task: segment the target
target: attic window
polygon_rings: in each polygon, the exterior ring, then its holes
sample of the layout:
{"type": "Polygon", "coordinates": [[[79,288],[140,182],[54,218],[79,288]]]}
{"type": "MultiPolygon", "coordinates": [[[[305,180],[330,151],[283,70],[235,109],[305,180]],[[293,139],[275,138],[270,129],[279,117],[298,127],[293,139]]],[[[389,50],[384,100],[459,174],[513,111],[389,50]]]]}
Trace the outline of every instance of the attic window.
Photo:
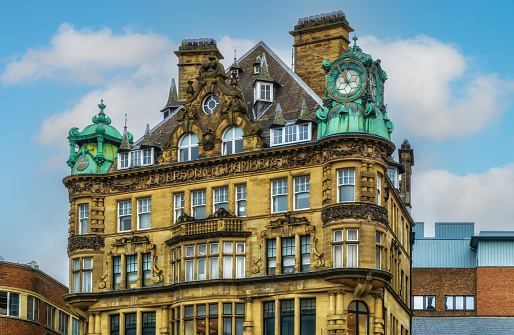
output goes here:
{"type": "Polygon", "coordinates": [[[135,150],[128,152],[124,152],[118,153],[118,169],[127,169],[127,168],[144,166],[153,165],[154,163],[154,148],[146,148],[148,149],[135,150]]]}
{"type": "Polygon", "coordinates": [[[259,101],[257,100],[264,101],[273,102],[273,87],[272,83],[266,82],[257,81],[255,84],[255,88],[254,93],[255,101],[259,101]]]}
{"type": "Polygon", "coordinates": [[[310,122],[308,123],[287,125],[283,127],[273,128],[272,127],[271,132],[270,145],[275,146],[296,143],[303,142],[311,140],[312,127],[310,122]]]}
{"type": "Polygon", "coordinates": [[[254,74],[259,74],[260,72],[260,66],[261,65],[257,64],[255,65],[254,66],[254,74]]]}

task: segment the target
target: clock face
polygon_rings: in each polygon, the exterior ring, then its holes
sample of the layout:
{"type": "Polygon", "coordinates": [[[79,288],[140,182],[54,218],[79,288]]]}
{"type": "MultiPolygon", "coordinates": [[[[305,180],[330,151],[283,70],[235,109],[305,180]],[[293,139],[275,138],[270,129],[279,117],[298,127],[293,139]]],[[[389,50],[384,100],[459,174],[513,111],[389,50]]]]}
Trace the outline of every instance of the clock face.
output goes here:
{"type": "Polygon", "coordinates": [[[372,98],[373,103],[379,108],[381,108],[383,104],[383,83],[377,66],[373,65],[370,70],[369,83],[369,91],[372,98]]]}
{"type": "Polygon", "coordinates": [[[326,85],[329,95],[335,100],[341,102],[347,102],[355,100],[363,94],[365,90],[367,77],[366,76],[366,72],[364,67],[360,62],[350,59],[342,60],[333,65],[329,72],[328,72],[326,85]]]}
{"type": "Polygon", "coordinates": [[[81,156],[77,161],[75,165],[75,166],[78,171],[82,171],[86,169],[89,165],[89,158],[85,156],[81,156]]]}
{"type": "Polygon", "coordinates": [[[213,94],[207,96],[204,101],[203,104],[203,111],[208,115],[210,115],[216,111],[219,105],[219,99],[217,95],[213,94]]]}

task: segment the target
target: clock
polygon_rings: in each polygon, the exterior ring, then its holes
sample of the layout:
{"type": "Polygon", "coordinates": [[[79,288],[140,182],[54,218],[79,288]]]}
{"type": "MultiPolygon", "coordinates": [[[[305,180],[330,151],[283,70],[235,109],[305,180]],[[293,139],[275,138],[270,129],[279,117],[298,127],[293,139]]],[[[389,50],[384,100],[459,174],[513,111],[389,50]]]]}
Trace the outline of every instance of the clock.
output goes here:
{"type": "Polygon", "coordinates": [[[89,165],[89,158],[86,156],[81,156],[77,161],[75,165],[75,168],[79,171],[84,171],[89,165]]]}
{"type": "Polygon", "coordinates": [[[351,59],[342,59],[334,63],[326,76],[326,87],[329,94],[334,100],[341,102],[349,102],[357,99],[363,94],[366,88],[367,77],[365,67],[358,61],[351,59]]]}
{"type": "Polygon", "coordinates": [[[213,113],[218,109],[219,103],[219,98],[216,94],[211,94],[204,99],[203,106],[203,110],[207,115],[211,115],[213,113]]]}
{"type": "Polygon", "coordinates": [[[383,100],[384,90],[382,78],[380,73],[380,69],[374,64],[373,64],[370,70],[369,81],[369,90],[372,100],[376,107],[381,108],[383,105],[383,100]]]}

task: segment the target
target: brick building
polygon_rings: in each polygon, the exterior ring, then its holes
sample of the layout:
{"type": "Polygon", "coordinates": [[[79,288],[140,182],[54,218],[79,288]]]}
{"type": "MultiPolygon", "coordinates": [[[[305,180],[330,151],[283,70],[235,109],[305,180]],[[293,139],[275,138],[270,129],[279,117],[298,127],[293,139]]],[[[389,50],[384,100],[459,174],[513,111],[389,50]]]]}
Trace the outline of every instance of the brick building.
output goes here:
{"type": "Polygon", "coordinates": [[[30,335],[59,334],[82,335],[78,318],[73,315],[62,298],[64,294],[68,293],[68,288],[43,272],[33,262],[26,265],[0,261],[0,335],[26,334],[30,335]]]}
{"type": "Polygon", "coordinates": [[[264,42],[258,43],[226,70],[219,61],[223,57],[213,39],[184,40],[176,53],[179,60],[178,90],[173,83],[162,111],[163,120],[135,142],[126,128],[123,135],[111,125],[102,101],[99,113],[81,133],[76,127],[69,131],[71,175],[63,179],[69,193],[70,208],[68,253],[70,261],[70,293],[64,298],[86,323],[87,334],[173,334],[298,335],[309,334],[410,334],[410,232],[413,222],[409,212],[409,189],[400,189],[399,174],[409,180],[414,157],[407,140],[401,145],[401,165],[390,157],[396,151],[391,139],[392,126],[383,100],[385,75],[381,63],[362,51],[356,40],[349,46],[350,26],[342,11],[300,19],[294,27],[295,71],[291,70],[264,42]]]}
{"type": "Polygon", "coordinates": [[[413,247],[412,286],[412,306],[414,314],[412,332],[419,335],[439,333],[466,334],[501,333],[514,333],[514,232],[481,231],[478,236],[474,236],[474,223],[436,223],[435,237],[424,237],[424,223],[417,223],[415,227],[416,241],[413,247]]]}

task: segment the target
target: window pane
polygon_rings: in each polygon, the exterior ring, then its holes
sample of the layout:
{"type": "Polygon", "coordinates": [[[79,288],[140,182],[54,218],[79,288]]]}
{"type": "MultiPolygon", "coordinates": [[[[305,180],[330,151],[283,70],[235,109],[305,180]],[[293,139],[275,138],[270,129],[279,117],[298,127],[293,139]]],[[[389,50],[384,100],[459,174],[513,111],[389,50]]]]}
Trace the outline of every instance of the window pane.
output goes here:
{"type": "Polygon", "coordinates": [[[334,242],[339,242],[343,241],[343,231],[341,230],[337,230],[335,231],[334,232],[334,242]]]}
{"type": "Polygon", "coordinates": [[[435,309],[435,297],[433,296],[426,296],[426,308],[427,310],[431,310],[435,309]]]}
{"type": "Polygon", "coordinates": [[[210,265],[210,269],[209,271],[210,275],[210,279],[215,279],[219,278],[219,258],[217,257],[212,257],[209,259],[210,265]]]}
{"type": "Polygon", "coordinates": [[[473,310],[474,308],[474,297],[472,296],[466,296],[465,299],[466,306],[466,310],[473,310]]]}
{"type": "Polygon", "coordinates": [[[209,307],[209,314],[210,316],[214,316],[218,315],[218,304],[216,303],[212,304],[210,304],[209,307]]]}
{"type": "Polygon", "coordinates": [[[224,242],[224,248],[223,252],[227,254],[229,254],[233,253],[233,243],[231,242],[224,242]]]}
{"type": "Polygon", "coordinates": [[[294,335],[294,300],[283,300],[285,301],[281,301],[280,305],[281,315],[281,334],[284,335],[294,335]]]}
{"type": "Polygon", "coordinates": [[[348,229],[347,232],[347,240],[350,241],[358,241],[358,230],[356,229],[348,229]]]}
{"type": "Polygon", "coordinates": [[[225,256],[224,258],[223,256],[223,278],[231,278],[233,277],[232,258],[233,257],[229,257],[225,256]]]}
{"type": "Polygon", "coordinates": [[[347,245],[347,267],[358,267],[358,245],[354,244],[351,244],[347,245]]]}
{"type": "Polygon", "coordinates": [[[413,296],[413,309],[420,310],[424,309],[423,302],[423,296],[413,296]]]}
{"type": "Polygon", "coordinates": [[[334,249],[333,254],[334,252],[333,259],[334,267],[343,267],[343,246],[341,245],[337,245],[332,249],[334,249]]]}
{"type": "Polygon", "coordinates": [[[210,253],[211,255],[216,254],[220,253],[219,252],[219,244],[217,243],[211,243],[210,246],[210,253]]]}
{"type": "Polygon", "coordinates": [[[462,296],[456,296],[455,299],[455,309],[460,310],[464,309],[464,297],[462,296]]]}
{"type": "Polygon", "coordinates": [[[206,278],[206,259],[198,259],[197,261],[197,265],[198,267],[197,272],[198,280],[205,280],[206,278]]]}
{"type": "Polygon", "coordinates": [[[445,299],[445,309],[448,310],[452,310],[454,309],[453,304],[454,297],[452,296],[446,296],[445,299]]]}
{"type": "Polygon", "coordinates": [[[92,272],[90,271],[85,271],[83,272],[82,285],[82,292],[92,292],[92,272]]]}

